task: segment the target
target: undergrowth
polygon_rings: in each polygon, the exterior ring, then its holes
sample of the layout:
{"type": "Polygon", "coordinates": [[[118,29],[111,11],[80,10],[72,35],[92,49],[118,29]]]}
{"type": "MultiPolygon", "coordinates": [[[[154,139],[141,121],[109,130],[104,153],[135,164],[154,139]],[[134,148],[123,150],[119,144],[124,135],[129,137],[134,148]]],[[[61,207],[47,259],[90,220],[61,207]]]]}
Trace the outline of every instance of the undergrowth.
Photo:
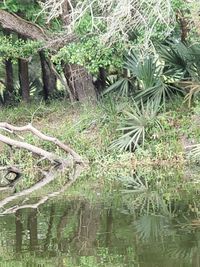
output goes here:
{"type": "MultiPolygon", "coordinates": [[[[159,112],[159,122],[163,128],[158,130],[156,127],[151,127],[148,133],[147,139],[133,151],[119,151],[119,149],[112,146],[113,141],[120,137],[120,132],[116,131],[122,118],[122,111],[128,108],[135,109],[134,103],[122,98],[117,101],[110,101],[108,98],[101,101],[101,104],[94,107],[88,105],[82,106],[78,105],[73,106],[66,102],[57,102],[55,101],[48,105],[42,103],[38,104],[34,103],[28,106],[24,105],[16,107],[2,109],[0,115],[0,121],[5,121],[17,125],[24,125],[31,122],[36,127],[45,133],[58,138],[65,143],[68,144],[84,158],[89,161],[89,167],[84,171],[79,180],[78,186],[73,188],[71,192],[82,191],[82,195],[87,194],[89,189],[91,193],[98,194],[99,190],[111,191],[115,185],[116,177],[126,176],[138,169],[150,166],[173,166],[176,168],[183,168],[187,160],[185,152],[186,145],[200,142],[200,110],[198,101],[193,108],[189,110],[180,100],[168,107],[164,112],[159,112]]],[[[24,171],[24,177],[19,184],[17,190],[28,187],[38,179],[37,171],[34,166],[38,159],[34,157],[28,152],[17,149],[11,149],[0,143],[1,160],[0,158],[0,165],[19,165],[24,171]]],[[[56,150],[57,154],[64,153],[55,148],[52,143],[43,142],[29,133],[22,135],[26,141],[32,144],[41,146],[49,151],[56,150]]],[[[65,178],[57,180],[59,186],[65,183],[65,178]]]]}

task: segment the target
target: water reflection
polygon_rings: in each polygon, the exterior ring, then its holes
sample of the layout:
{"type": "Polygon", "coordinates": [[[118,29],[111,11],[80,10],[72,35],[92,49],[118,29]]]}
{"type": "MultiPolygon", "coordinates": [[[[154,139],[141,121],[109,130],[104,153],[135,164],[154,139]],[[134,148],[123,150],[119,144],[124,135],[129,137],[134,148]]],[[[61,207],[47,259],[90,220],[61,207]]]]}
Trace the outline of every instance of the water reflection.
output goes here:
{"type": "Polygon", "coordinates": [[[114,200],[107,204],[97,203],[91,203],[86,200],[71,200],[73,201],[58,200],[47,204],[43,206],[38,210],[20,210],[14,215],[0,217],[0,239],[1,243],[0,254],[0,266],[34,267],[51,266],[57,267],[72,266],[88,267],[103,266],[114,266],[118,267],[122,266],[145,267],[200,267],[200,224],[198,219],[194,220],[190,212],[188,203],[178,205],[179,201],[173,204],[173,208],[179,211],[173,216],[169,213],[159,211],[155,212],[150,211],[141,213],[141,210],[136,209],[132,212],[125,197],[120,201],[114,200]]]}

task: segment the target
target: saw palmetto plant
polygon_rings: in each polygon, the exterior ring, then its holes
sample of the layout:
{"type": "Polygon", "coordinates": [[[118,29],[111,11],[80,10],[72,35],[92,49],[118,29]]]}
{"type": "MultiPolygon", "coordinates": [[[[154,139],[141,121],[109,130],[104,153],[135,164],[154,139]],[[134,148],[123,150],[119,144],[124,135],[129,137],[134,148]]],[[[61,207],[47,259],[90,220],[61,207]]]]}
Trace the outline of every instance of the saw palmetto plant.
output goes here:
{"type": "Polygon", "coordinates": [[[128,110],[123,111],[123,116],[119,124],[119,128],[117,129],[121,134],[119,138],[112,143],[111,148],[116,148],[120,150],[120,151],[125,150],[133,151],[139,146],[143,146],[150,130],[154,128],[154,131],[159,131],[163,128],[157,117],[158,109],[158,105],[153,102],[148,102],[144,105],[142,101],[139,106],[136,102],[133,109],[132,107],[128,110]]]}
{"type": "Polygon", "coordinates": [[[127,55],[125,60],[124,67],[127,72],[129,76],[121,78],[109,87],[105,92],[106,93],[114,90],[118,91],[119,95],[124,95],[128,96],[131,94],[136,102],[140,102],[141,101],[145,103],[149,100],[154,102],[159,105],[163,104],[165,105],[167,100],[172,99],[174,96],[183,92],[180,87],[175,84],[182,79],[183,75],[182,69],[171,70],[167,69],[165,63],[159,59],[158,55],[150,55],[144,58],[140,55],[132,52],[127,55]]]}

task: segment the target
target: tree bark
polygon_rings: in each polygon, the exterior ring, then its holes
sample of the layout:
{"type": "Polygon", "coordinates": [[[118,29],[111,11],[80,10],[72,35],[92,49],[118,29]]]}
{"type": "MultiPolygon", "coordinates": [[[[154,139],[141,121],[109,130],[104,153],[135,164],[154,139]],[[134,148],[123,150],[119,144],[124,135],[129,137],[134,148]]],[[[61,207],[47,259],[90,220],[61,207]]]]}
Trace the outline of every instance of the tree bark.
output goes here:
{"type": "Polygon", "coordinates": [[[39,26],[38,25],[24,19],[17,15],[12,13],[12,14],[4,10],[0,10],[0,24],[3,29],[9,30],[19,34],[27,38],[34,40],[42,41],[44,44],[46,49],[47,48],[52,48],[56,50],[62,47],[68,43],[76,40],[77,38],[73,33],[65,36],[64,35],[60,37],[61,36],[54,35],[48,36],[44,30],[44,29],[39,26]]]}
{"type": "Polygon", "coordinates": [[[184,44],[187,40],[187,39],[189,31],[189,26],[188,28],[189,24],[188,19],[184,16],[184,12],[181,10],[179,10],[176,15],[177,21],[178,21],[180,25],[181,35],[181,40],[184,44]]]}
{"type": "Polygon", "coordinates": [[[11,59],[9,59],[5,61],[6,78],[6,87],[5,98],[5,102],[10,102],[12,100],[14,92],[14,88],[13,73],[13,67],[11,59]]]}
{"type": "Polygon", "coordinates": [[[43,87],[43,91],[44,99],[46,100],[52,95],[56,88],[56,77],[52,69],[48,58],[46,58],[45,53],[42,51],[39,52],[40,57],[42,72],[43,87]]]}
{"type": "MultiPolygon", "coordinates": [[[[23,102],[28,103],[30,100],[30,93],[29,78],[28,61],[27,61],[23,59],[19,58],[18,61],[18,68],[19,80],[21,93],[22,97],[22,101],[25,101],[23,102]]],[[[18,38],[25,40],[24,36],[18,34],[18,38]]]]}
{"type": "Polygon", "coordinates": [[[27,21],[20,17],[12,13],[12,14],[4,10],[0,10],[0,23],[3,29],[5,29],[13,31],[21,35],[31,39],[40,40],[46,40],[48,39],[42,28],[41,28],[37,25],[27,21]]]}
{"type": "MultiPolygon", "coordinates": [[[[94,84],[93,83],[92,75],[88,73],[88,71],[82,66],[80,66],[76,64],[65,64],[64,67],[64,74],[69,85],[71,93],[73,94],[74,99],[79,101],[83,103],[89,102],[91,103],[95,103],[97,99],[97,97],[94,84]]],[[[63,12],[61,16],[61,20],[62,20],[64,25],[67,26],[70,22],[69,18],[70,8],[68,2],[68,0],[66,0],[62,5],[62,10],[63,12]]]]}
{"type": "Polygon", "coordinates": [[[22,98],[23,101],[27,103],[30,101],[30,94],[29,79],[28,66],[28,62],[26,60],[22,59],[18,59],[18,63],[19,79],[20,87],[22,98]]]}
{"type": "Polygon", "coordinates": [[[95,103],[97,99],[97,97],[91,74],[89,74],[87,70],[83,67],[75,64],[66,64],[64,67],[64,72],[70,88],[70,90],[75,100],[77,100],[81,102],[82,103],[90,102],[91,103],[95,103]]]}
{"type": "MultiPolygon", "coordinates": [[[[4,65],[5,63],[5,90],[6,88],[4,99],[5,102],[10,102],[12,99],[14,91],[14,87],[13,70],[13,65],[11,59],[6,59],[4,65]]],[[[3,30],[3,33],[7,36],[11,35],[10,34],[10,31],[8,30],[3,30]]]]}

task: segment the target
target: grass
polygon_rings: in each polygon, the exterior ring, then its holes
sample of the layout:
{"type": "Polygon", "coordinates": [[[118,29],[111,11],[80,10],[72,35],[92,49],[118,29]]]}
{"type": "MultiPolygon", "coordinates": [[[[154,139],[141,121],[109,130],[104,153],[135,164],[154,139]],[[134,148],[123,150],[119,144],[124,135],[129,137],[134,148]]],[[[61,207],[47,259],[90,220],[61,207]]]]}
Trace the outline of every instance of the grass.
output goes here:
{"type": "MultiPolygon", "coordinates": [[[[129,175],[137,169],[165,166],[180,168],[184,168],[187,159],[185,155],[184,142],[188,143],[193,142],[200,142],[200,105],[197,101],[194,108],[190,109],[179,100],[171,106],[163,113],[159,114],[159,120],[164,130],[157,132],[153,127],[148,134],[148,140],[144,142],[143,146],[136,149],[134,153],[125,151],[120,153],[117,149],[111,148],[112,141],[119,137],[119,132],[117,131],[118,123],[121,118],[121,110],[127,107],[134,108],[134,105],[126,99],[122,99],[114,104],[110,99],[105,99],[95,107],[87,105],[79,106],[81,105],[72,106],[66,102],[54,101],[48,105],[33,103],[30,106],[22,105],[15,107],[2,109],[0,115],[0,121],[5,121],[17,125],[23,125],[32,122],[35,127],[50,135],[55,136],[67,144],[68,144],[84,158],[89,160],[89,167],[81,176],[78,183],[70,190],[71,194],[87,196],[89,191],[91,196],[95,196],[103,192],[107,193],[111,192],[116,185],[116,177],[120,177],[129,175]]],[[[7,147],[0,145],[1,157],[0,162],[2,165],[7,164],[17,164],[23,169],[25,174],[18,187],[18,190],[28,187],[37,180],[37,172],[34,167],[36,160],[30,153],[20,150],[14,150],[11,152],[7,147]]],[[[54,145],[46,142],[42,142],[30,134],[25,134],[24,137],[26,141],[36,145],[40,145],[49,150],[55,149],[54,145]]],[[[65,177],[57,180],[58,187],[64,183],[65,177]]],[[[56,151],[58,154],[63,152],[56,151]]]]}

